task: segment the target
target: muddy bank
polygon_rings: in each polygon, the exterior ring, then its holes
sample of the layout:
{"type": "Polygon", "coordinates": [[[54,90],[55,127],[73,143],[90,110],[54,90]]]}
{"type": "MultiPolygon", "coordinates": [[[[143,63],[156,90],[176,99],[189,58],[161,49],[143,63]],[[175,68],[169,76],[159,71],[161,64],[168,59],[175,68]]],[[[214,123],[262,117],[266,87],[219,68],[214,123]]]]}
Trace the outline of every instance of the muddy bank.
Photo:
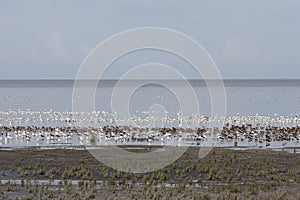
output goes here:
{"type": "MultiPolygon", "coordinates": [[[[279,151],[274,151],[262,149],[252,150],[234,150],[223,148],[214,148],[205,158],[199,159],[199,147],[190,147],[187,152],[176,161],[163,169],[143,174],[125,173],[119,172],[104,165],[93,157],[87,150],[55,149],[44,150],[35,148],[26,149],[0,150],[0,199],[25,199],[85,199],[156,199],[177,199],[213,199],[220,198],[235,199],[273,199],[279,197],[286,199],[299,199],[300,177],[300,155],[279,151]]],[[[153,151],[155,147],[131,148],[126,150],[139,153],[153,151]]]]}

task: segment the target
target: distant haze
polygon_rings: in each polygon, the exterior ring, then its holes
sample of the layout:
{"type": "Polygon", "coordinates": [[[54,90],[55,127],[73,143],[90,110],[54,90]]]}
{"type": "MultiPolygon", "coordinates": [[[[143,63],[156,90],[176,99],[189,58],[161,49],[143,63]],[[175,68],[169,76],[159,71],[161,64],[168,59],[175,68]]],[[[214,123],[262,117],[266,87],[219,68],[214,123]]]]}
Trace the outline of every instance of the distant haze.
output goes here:
{"type": "MultiPolygon", "coordinates": [[[[0,5],[0,79],[74,79],[78,69],[88,52],[100,42],[112,35],[128,29],[147,26],[163,27],[177,30],[190,36],[204,46],[216,63],[223,77],[227,79],[300,79],[300,28],[299,24],[300,14],[300,0],[251,1],[221,0],[200,1],[196,0],[188,1],[155,0],[151,1],[123,0],[100,1],[96,0],[30,0],[26,1],[18,0],[1,0],[0,5]]],[[[131,68],[144,63],[155,62],[169,65],[176,69],[189,79],[199,78],[190,65],[174,55],[163,52],[151,50],[145,50],[128,55],[112,64],[104,77],[116,79],[131,68]]]]}

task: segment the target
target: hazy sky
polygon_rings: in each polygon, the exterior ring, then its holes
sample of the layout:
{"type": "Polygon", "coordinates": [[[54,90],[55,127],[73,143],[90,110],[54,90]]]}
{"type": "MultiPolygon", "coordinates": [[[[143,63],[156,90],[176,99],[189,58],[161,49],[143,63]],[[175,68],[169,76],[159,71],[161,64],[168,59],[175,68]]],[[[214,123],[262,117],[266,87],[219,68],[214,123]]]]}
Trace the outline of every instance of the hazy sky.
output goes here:
{"type": "MultiPolygon", "coordinates": [[[[177,30],[191,36],[205,47],[218,66],[224,78],[300,78],[300,0],[210,0],[204,1],[194,0],[190,1],[158,0],[147,1],[135,0],[112,0],[106,1],[88,0],[0,0],[0,79],[25,79],[40,78],[59,79],[66,78],[71,79],[75,78],[78,68],[89,51],[100,42],[108,37],[121,31],[133,28],[149,26],[163,27],[177,30]]],[[[173,66],[190,78],[194,77],[190,66],[174,56],[163,52],[149,50],[135,53],[116,62],[106,77],[118,77],[132,66],[149,62],[157,62],[173,66]]]]}

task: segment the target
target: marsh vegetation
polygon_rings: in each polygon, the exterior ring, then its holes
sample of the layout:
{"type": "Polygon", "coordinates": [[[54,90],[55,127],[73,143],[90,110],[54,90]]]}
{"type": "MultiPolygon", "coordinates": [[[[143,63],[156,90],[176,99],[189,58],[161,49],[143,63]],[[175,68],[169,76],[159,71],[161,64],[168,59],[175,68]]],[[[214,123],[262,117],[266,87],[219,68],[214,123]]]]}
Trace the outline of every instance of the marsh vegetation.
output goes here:
{"type": "MultiPolygon", "coordinates": [[[[104,165],[91,156],[88,151],[59,149],[52,150],[28,149],[19,149],[8,151],[0,150],[0,177],[1,181],[0,190],[0,198],[5,199],[163,199],[272,199],[276,198],[289,199],[300,199],[300,175],[300,155],[277,151],[259,149],[255,150],[232,150],[224,148],[214,148],[206,158],[198,159],[199,148],[191,147],[180,159],[165,168],[152,172],[141,174],[119,172],[104,165]]],[[[145,147],[148,152],[150,147],[145,147]]]]}

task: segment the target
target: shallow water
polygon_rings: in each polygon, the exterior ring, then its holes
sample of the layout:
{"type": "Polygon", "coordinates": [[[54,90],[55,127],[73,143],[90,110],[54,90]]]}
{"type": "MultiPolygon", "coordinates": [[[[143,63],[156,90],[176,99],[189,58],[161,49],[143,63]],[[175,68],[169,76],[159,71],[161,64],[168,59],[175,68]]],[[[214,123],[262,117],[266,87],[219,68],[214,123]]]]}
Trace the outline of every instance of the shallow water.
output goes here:
{"type": "MultiPolygon", "coordinates": [[[[72,111],[72,94],[74,81],[70,80],[50,80],[0,81],[0,82],[0,111],[6,111],[11,110],[16,111],[20,110],[43,111],[49,111],[49,120],[40,120],[40,113],[30,114],[9,112],[8,114],[2,113],[0,117],[0,126],[40,126],[63,127],[74,126],[74,123],[68,121],[74,116],[68,116],[68,113],[58,114],[53,111],[68,112],[72,111]]],[[[291,119],[298,117],[300,105],[300,80],[225,80],[226,104],[227,116],[254,116],[258,113],[267,117],[270,116],[274,118],[291,119]]],[[[176,95],[165,87],[151,83],[143,86],[136,90],[128,104],[131,117],[146,117],[149,115],[140,111],[147,111],[153,104],[159,104],[163,106],[168,113],[168,117],[178,117],[178,113],[180,108],[176,95]]],[[[10,138],[3,136],[0,137],[0,143],[1,147],[31,147],[35,146],[50,147],[91,145],[91,136],[86,136],[81,133],[72,135],[69,139],[59,138],[52,140],[46,138],[42,140],[30,133],[30,140],[16,137],[12,132],[10,138]]],[[[95,110],[111,112],[111,97],[116,81],[112,80],[105,80],[99,82],[95,95],[95,110]]],[[[190,83],[194,90],[197,96],[200,109],[201,115],[206,116],[210,116],[210,96],[208,90],[204,81],[191,80],[190,83]]],[[[101,140],[101,138],[97,138],[96,145],[171,145],[206,145],[208,142],[184,142],[179,144],[175,141],[161,142],[161,138],[157,141],[151,143],[147,142],[132,142],[128,143],[116,142],[112,140],[101,140]]],[[[279,141],[273,141],[270,147],[266,146],[257,142],[238,142],[238,146],[246,147],[263,148],[297,147],[299,142],[291,141],[283,142],[279,141]]],[[[107,125],[116,125],[109,118],[102,121],[90,122],[91,115],[83,116],[81,126],[91,127],[107,125]]],[[[278,120],[271,125],[280,126],[298,126],[299,122],[282,122],[285,120],[278,120]]],[[[234,141],[214,141],[214,146],[234,146],[234,141]]],[[[139,85],[139,81],[128,80],[123,88],[139,85]]],[[[185,89],[182,85],[180,81],[170,80],[170,84],[174,87],[185,89]]],[[[89,88],[92,82],[85,80],[85,87],[89,88]]],[[[200,127],[204,124],[198,123],[191,127],[200,127]]],[[[168,126],[178,126],[177,122],[168,126]]],[[[253,121],[249,121],[246,123],[258,123],[253,121]]],[[[161,123],[164,127],[167,124],[161,123]]],[[[112,117],[107,115],[107,118],[112,117]]]]}
{"type": "MultiPolygon", "coordinates": [[[[255,115],[256,113],[273,116],[275,114],[282,115],[299,114],[300,102],[300,80],[224,80],[227,99],[227,116],[244,115],[255,115]]],[[[74,81],[70,80],[47,80],[3,81],[0,82],[0,110],[4,111],[9,109],[16,110],[47,110],[51,109],[57,111],[72,111],[72,94],[74,81]]],[[[152,104],[162,104],[173,118],[180,109],[176,96],[169,90],[162,86],[155,84],[148,84],[136,90],[129,102],[129,111],[136,114],[136,111],[148,110],[152,104]]],[[[96,104],[96,110],[111,111],[111,95],[116,82],[113,80],[102,80],[98,85],[95,96],[96,104]]],[[[210,116],[210,96],[204,81],[194,80],[190,82],[197,96],[201,114],[206,116],[210,116]]],[[[181,81],[171,80],[170,84],[178,88],[182,87],[181,81]]],[[[140,81],[126,81],[128,87],[140,85],[140,81]]],[[[90,85],[87,80],[87,89],[90,85]]]]}

